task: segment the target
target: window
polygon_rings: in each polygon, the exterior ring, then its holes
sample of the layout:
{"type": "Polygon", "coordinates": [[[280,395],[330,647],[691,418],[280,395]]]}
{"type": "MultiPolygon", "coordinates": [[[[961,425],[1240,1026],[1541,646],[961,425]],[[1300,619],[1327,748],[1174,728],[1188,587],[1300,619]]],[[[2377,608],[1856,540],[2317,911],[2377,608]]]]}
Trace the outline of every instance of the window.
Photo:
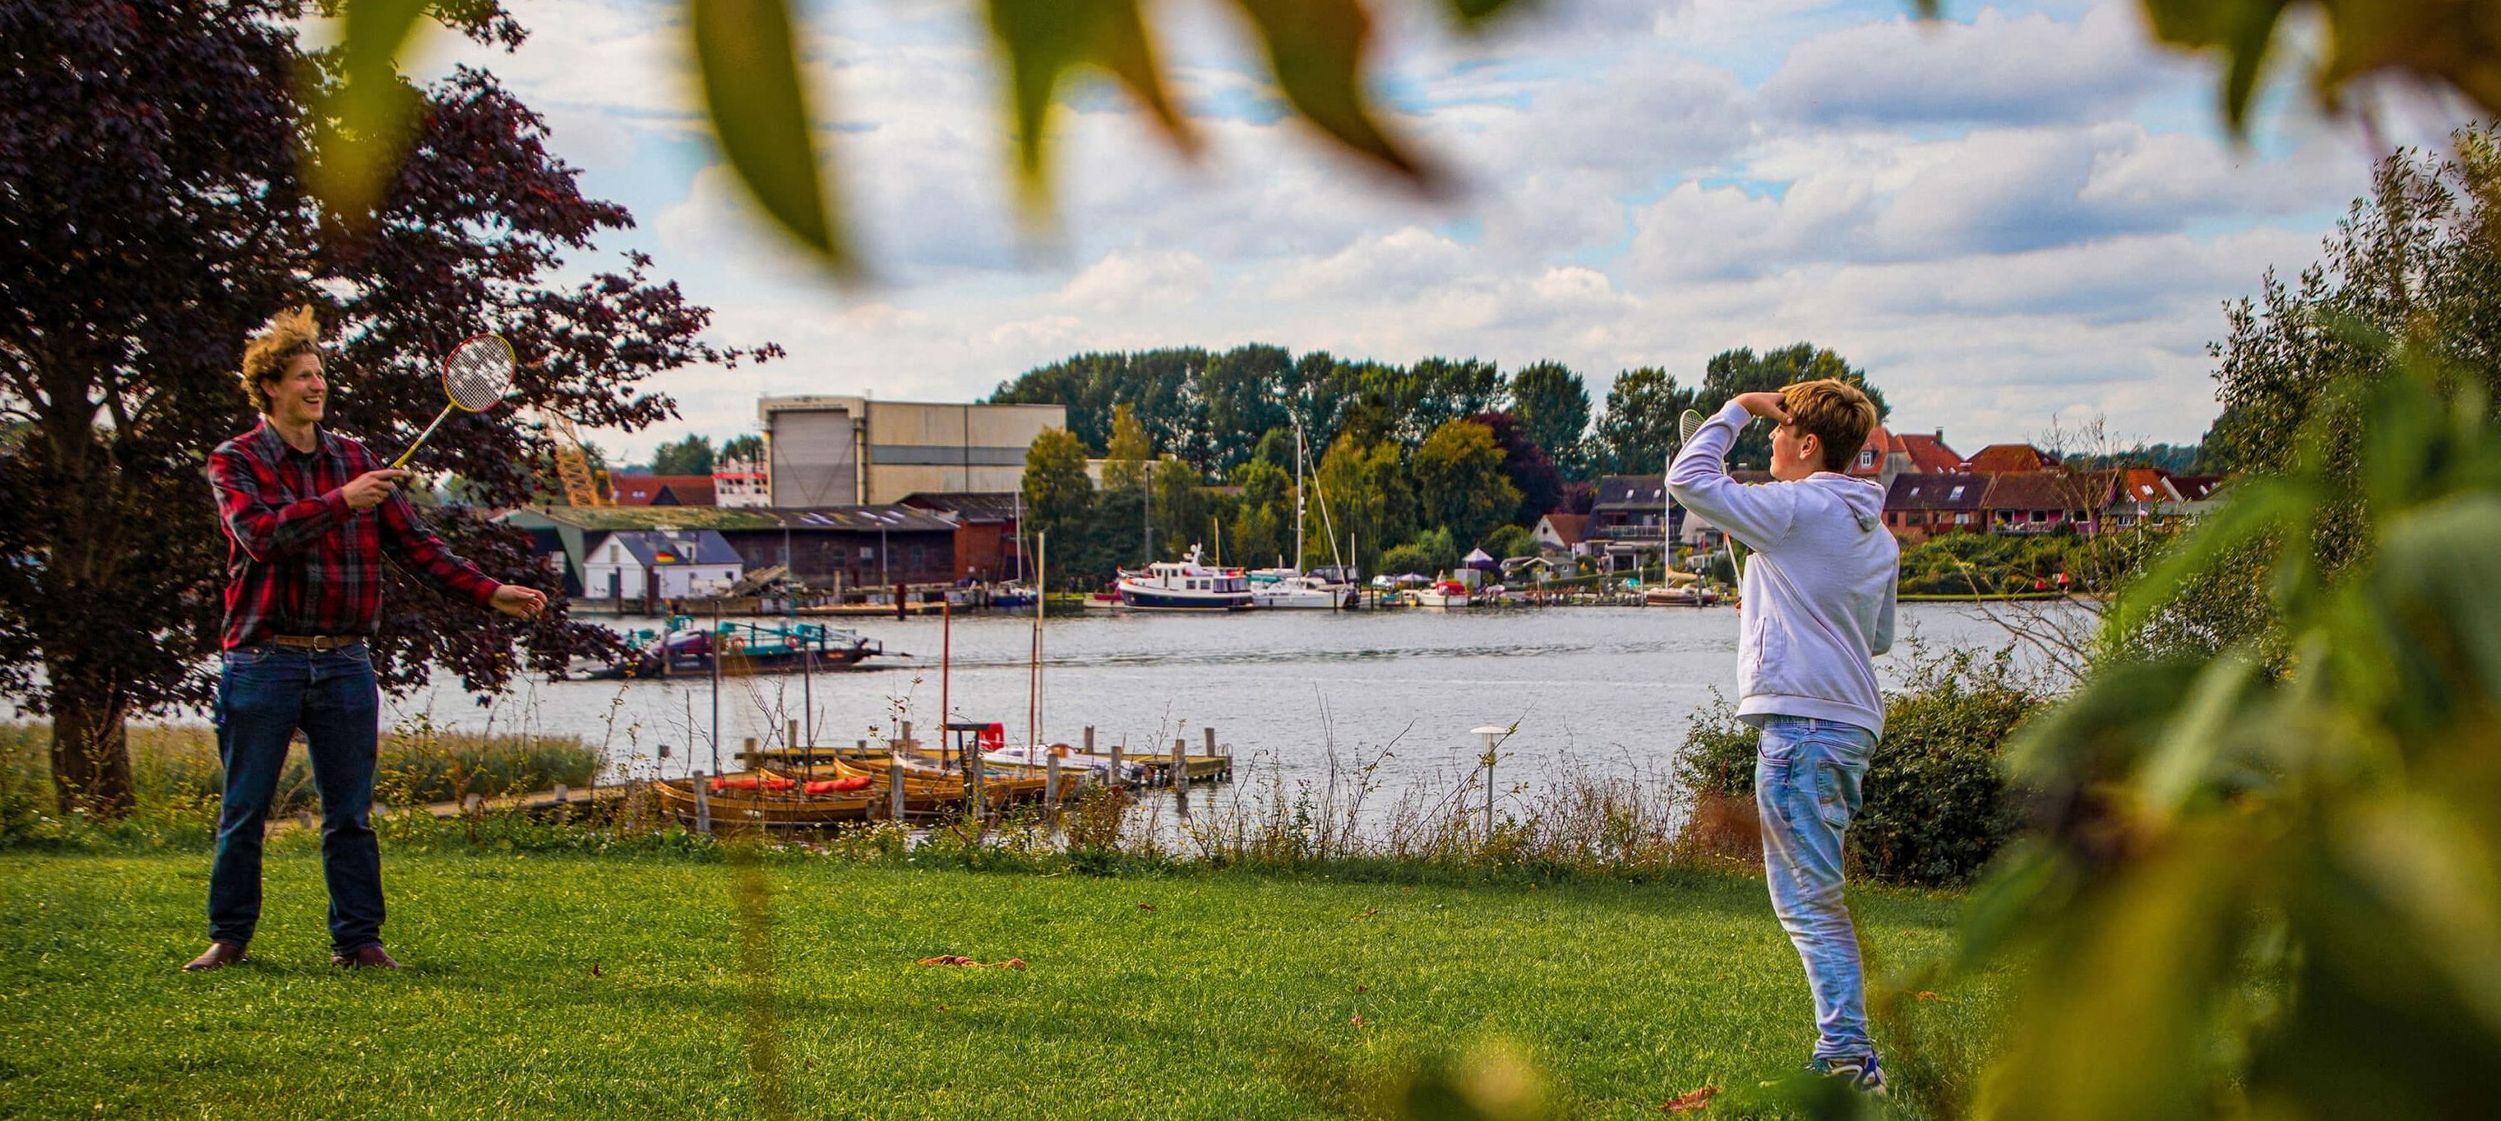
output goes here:
{"type": "Polygon", "coordinates": [[[1860,467],[1870,467],[1874,465],[1876,457],[1875,451],[1871,448],[1863,448],[1858,457],[1860,467]]]}
{"type": "Polygon", "coordinates": [[[2036,524],[2050,521],[2049,512],[2040,510],[2031,510],[2029,521],[2036,524]]]}
{"type": "Polygon", "coordinates": [[[1954,525],[1968,525],[1970,516],[1968,512],[1957,512],[1954,516],[1954,525]]]}
{"type": "Polygon", "coordinates": [[[1952,487],[1948,497],[1948,501],[1958,501],[1963,495],[1966,488],[1966,484],[1957,484],[1952,487]]]}
{"type": "Polygon", "coordinates": [[[862,562],[868,562],[874,560],[875,556],[875,546],[863,545],[859,547],[859,557],[862,562]]]}

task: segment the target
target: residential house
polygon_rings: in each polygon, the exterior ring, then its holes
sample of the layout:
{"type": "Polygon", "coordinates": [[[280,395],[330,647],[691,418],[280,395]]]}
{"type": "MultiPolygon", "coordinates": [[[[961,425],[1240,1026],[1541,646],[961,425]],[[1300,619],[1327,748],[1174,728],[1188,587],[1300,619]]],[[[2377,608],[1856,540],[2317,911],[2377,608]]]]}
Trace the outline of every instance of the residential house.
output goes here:
{"type": "Polygon", "coordinates": [[[1586,537],[1586,528],[1591,516],[1557,511],[1542,516],[1532,532],[1532,536],[1543,553],[1576,556],[1588,555],[1592,548],[1586,537]]]}
{"type": "Polygon", "coordinates": [[[2121,472],[2113,470],[2079,472],[2061,471],[2014,471],[1992,475],[1984,503],[1989,533],[2028,534],[2051,532],[2065,527],[2089,536],[2105,528],[2105,517],[2119,494],[2121,472]]]}
{"type": "MultiPolygon", "coordinates": [[[[1664,474],[1643,475],[1606,475],[1599,480],[1595,500],[1583,528],[1584,540],[1593,546],[1592,554],[1609,557],[1611,566],[1619,561],[1627,566],[1642,563],[1644,554],[1660,554],[1671,529],[1664,474]]],[[[1680,507],[1674,516],[1681,518],[1683,512],[1680,507]]]]}
{"type": "Polygon", "coordinates": [[[584,595],[594,599],[659,601],[722,594],[744,574],[744,560],[717,531],[645,529],[610,532],[589,548],[584,565],[584,595]]]}
{"type": "Polygon", "coordinates": [[[1988,519],[1983,507],[1992,476],[1958,472],[1896,475],[1889,486],[1884,505],[1884,521],[1892,533],[1905,544],[1914,544],[1945,533],[1986,531],[1988,519]]]}
{"type": "Polygon", "coordinates": [[[2036,447],[2022,443],[2002,443],[1987,446],[1963,463],[1961,470],[1971,473],[1995,475],[2013,473],[2058,471],[2063,467],[2060,460],[2036,447]]]}

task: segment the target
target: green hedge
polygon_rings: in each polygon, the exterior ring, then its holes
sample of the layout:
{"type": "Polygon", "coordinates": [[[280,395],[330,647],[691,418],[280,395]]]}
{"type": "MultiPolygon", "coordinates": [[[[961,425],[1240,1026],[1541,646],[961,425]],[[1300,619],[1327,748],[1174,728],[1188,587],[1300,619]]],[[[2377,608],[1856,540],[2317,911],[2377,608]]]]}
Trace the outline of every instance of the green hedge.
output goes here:
{"type": "MultiPolygon", "coordinates": [[[[1968,883],[2015,832],[2019,819],[1998,764],[2000,749],[2017,726],[2047,700],[2019,678],[2010,653],[1957,649],[1936,654],[1914,649],[1912,672],[1903,689],[1887,694],[1887,724],[1863,784],[1864,805],[1850,828],[1849,850],[1861,873],[1885,882],[1924,885],[1968,883]]],[[[1740,721],[1726,696],[1694,714],[1678,763],[1678,779],[1693,793],[1752,797],[1756,731],[1740,721]]]]}

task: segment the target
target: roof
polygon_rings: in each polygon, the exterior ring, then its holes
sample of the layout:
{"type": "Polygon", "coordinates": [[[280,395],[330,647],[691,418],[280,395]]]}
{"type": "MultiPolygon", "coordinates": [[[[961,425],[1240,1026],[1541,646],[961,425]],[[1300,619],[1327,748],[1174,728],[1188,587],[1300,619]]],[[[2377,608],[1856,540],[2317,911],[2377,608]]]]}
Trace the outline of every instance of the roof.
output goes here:
{"type": "Polygon", "coordinates": [[[2057,459],[2029,444],[2015,443],[2003,443],[1986,446],[1963,464],[1964,471],[1988,474],[2023,472],[2052,471],[2062,466],[2057,459]]]}
{"type": "Polygon", "coordinates": [[[719,532],[711,530],[676,531],[650,530],[629,530],[612,533],[602,541],[614,541],[626,548],[640,564],[649,567],[663,567],[693,565],[742,565],[743,561],[740,555],[719,532]]]}
{"type": "Polygon", "coordinates": [[[2123,485],[2124,495],[2128,500],[2141,503],[2177,502],[2181,496],[2171,483],[2169,474],[2157,468],[2138,467],[2126,469],[2123,485]]]}
{"type": "Polygon", "coordinates": [[[1918,433],[1893,435],[1889,451],[1903,454],[1909,459],[1911,471],[1929,474],[1953,473],[1961,470],[1962,458],[1946,445],[1940,430],[1933,434],[1918,433]]]}
{"type": "Polygon", "coordinates": [[[2021,472],[2000,474],[1991,478],[1984,504],[1991,509],[2024,510],[2097,510],[2108,506],[2116,489],[2119,473],[2114,471],[2074,473],[2060,472],[2021,472]]]}
{"type": "Polygon", "coordinates": [[[716,503],[714,479],[712,475],[680,475],[658,476],[618,475],[610,478],[616,504],[624,506],[680,505],[689,506],[708,506],[716,503]]]}
{"type": "Polygon", "coordinates": [[[1599,480],[1592,513],[1606,510],[1638,509],[1653,510],[1662,508],[1666,501],[1664,474],[1647,475],[1606,475],[1599,480]]]}
{"type": "Polygon", "coordinates": [[[1020,511],[1020,497],[1012,492],[924,492],[909,495],[900,500],[900,505],[951,514],[966,522],[1014,522],[1020,511]]]}
{"type": "Polygon", "coordinates": [[[1947,474],[1920,474],[1906,473],[1896,476],[1887,493],[1884,508],[1889,511],[1964,511],[1980,509],[1990,486],[1991,476],[1956,472],[1947,474]]]}
{"type": "Polygon", "coordinates": [[[2223,475],[2172,475],[2171,482],[2185,501],[2201,501],[2210,497],[2226,481],[2223,475]]]}
{"type": "Polygon", "coordinates": [[[807,508],[671,506],[626,506],[592,507],[558,506],[525,507],[508,513],[502,520],[524,529],[554,524],[598,532],[646,529],[711,529],[724,531],[817,530],[953,532],[953,525],[932,512],[894,505],[807,508]]]}
{"type": "Polygon", "coordinates": [[[1557,512],[1551,512],[1543,516],[1542,521],[1553,537],[1568,546],[1584,543],[1588,515],[1557,512]]]}

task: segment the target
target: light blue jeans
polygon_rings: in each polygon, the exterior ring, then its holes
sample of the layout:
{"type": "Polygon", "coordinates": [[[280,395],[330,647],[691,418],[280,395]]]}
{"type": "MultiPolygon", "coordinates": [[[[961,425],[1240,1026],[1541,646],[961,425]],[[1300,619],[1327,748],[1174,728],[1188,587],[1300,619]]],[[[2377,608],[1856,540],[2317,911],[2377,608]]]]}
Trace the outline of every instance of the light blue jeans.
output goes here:
{"type": "Polygon", "coordinates": [[[1755,786],[1767,881],[1774,911],[1801,956],[1813,998],[1819,1034],[1815,1059],[1857,1058],[1874,1053],[1865,1018],[1863,973],[1853,922],[1844,902],[1843,838],[1861,803],[1861,782],[1877,738],[1871,730],[1838,721],[1769,715],[1761,724],[1755,786]]]}

